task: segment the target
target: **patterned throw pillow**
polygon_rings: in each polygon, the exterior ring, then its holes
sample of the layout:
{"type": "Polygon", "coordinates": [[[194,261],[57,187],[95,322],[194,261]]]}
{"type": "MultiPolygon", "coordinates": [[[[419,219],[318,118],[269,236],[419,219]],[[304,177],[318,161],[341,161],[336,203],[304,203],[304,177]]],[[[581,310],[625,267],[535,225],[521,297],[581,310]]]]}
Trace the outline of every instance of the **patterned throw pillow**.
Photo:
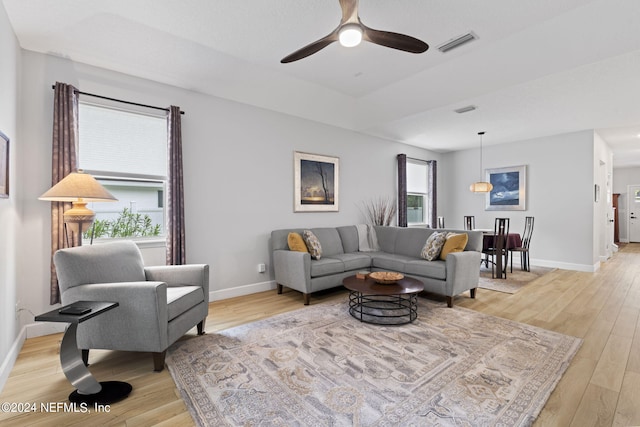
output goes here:
{"type": "Polygon", "coordinates": [[[312,231],[308,230],[304,230],[302,235],[303,239],[312,258],[318,260],[322,257],[322,250],[321,245],[318,239],[312,231]]]}
{"type": "Polygon", "coordinates": [[[427,239],[425,244],[421,252],[420,256],[424,259],[430,261],[434,260],[438,258],[446,240],[446,233],[442,232],[433,232],[427,239]]]}
{"type": "Polygon", "coordinates": [[[462,252],[466,246],[468,242],[468,234],[464,233],[460,234],[449,232],[447,234],[445,243],[441,251],[440,255],[440,259],[445,260],[448,254],[454,252],[462,252]]]}
{"type": "Polygon", "coordinates": [[[288,244],[289,250],[294,251],[304,252],[308,252],[306,245],[301,235],[297,233],[292,232],[288,234],[288,244]]]}

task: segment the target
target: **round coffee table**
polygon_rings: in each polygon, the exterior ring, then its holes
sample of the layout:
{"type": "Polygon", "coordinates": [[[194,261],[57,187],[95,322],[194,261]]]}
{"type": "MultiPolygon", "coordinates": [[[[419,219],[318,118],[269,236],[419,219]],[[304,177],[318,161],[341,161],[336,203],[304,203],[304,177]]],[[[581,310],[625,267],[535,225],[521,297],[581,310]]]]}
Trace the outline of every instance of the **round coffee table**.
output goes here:
{"type": "Polygon", "coordinates": [[[351,276],[343,279],[343,285],[350,291],[349,302],[349,312],[354,318],[367,323],[391,325],[399,325],[413,322],[417,317],[417,294],[424,290],[424,284],[416,279],[406,277],[392,284],[379,284],[370,278],[360,279],[355,276],[351,276]]]}

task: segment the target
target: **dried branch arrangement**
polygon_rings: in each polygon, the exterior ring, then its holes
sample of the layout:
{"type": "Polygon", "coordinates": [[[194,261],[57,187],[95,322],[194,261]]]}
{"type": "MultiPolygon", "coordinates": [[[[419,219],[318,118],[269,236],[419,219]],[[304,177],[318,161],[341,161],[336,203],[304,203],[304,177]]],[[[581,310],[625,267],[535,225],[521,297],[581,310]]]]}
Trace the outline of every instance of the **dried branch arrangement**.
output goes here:
{"type": "Polygon", "coordinates": [[[362,203],[362,211],[365,216],[367,221],[373,225],[389,226],[395,217],[397,209],[396,199],[390,197],[379,197],[362,203]]]}

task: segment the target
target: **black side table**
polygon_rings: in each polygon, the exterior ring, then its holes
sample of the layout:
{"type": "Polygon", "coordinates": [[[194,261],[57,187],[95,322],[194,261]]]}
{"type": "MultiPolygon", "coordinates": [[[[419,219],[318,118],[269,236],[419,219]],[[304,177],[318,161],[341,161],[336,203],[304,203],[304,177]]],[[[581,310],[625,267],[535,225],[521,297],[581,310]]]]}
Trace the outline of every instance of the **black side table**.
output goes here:
{"type": "Polygon", "coordinates": [[[83,362],[81,352],[78,348],[76,336],[78,324],[118,306],[117,302],[78,301],[35,317],[36,321],[64,322],[69,323],[61,343],[60,358],[62,369],[66,377],[77,390],[70,394],[68,399],[72,402],[91,404],[110,404],[126,398],[132,390],[132,386],[127,382],[114,381],[98,382],[91,374],[83,362]],[[82,308],[83,314],[65,314],[60,312],[70,308],[73,309],[82,308]]]}

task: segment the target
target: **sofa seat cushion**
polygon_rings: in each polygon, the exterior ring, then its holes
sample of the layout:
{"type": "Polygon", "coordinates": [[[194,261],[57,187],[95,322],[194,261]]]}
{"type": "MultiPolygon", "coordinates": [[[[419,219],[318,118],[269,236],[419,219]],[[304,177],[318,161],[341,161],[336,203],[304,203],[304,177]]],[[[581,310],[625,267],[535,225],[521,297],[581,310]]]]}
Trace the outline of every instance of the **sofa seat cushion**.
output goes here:
{"type": "Polygon", "coordinates": [[[383,252],[377,252],[373,253],[369,253],[372,259],[372,267],[374,268],[404,273],[406,264],[411,261],[415,260],[416,258],[411,257],[403,255],[391,254],[383,252]]]}
{"type": "Polygon", "coordinates": [[[204,301],[204,297],[203,288],[199,286],[167,286],[168,321],[170,321],[187,311],[191,308],[204,301]]]}
{"type": "Polygon", "coordinates": [[[371,265],[371,259],[369,255],[358,253],[347,253],[343,254],[336,254],[331,256],[332,259],[338,259],[344,263],[344,271],[348,271],[362,269],[368,269],[371,265]]]}
{"type": "Polygon", "coordinates": [[[344,263],[341,260],[333,258],[323,258],[319,260],[311,260],[310,271],[311,277],[317,277],[324,276],[332,274],[341,273],[345,271],[344,263]]]}
{"type": "Polygon", "coordinates": [[[446,262],[441,260],[428,261],[424,260],[413,260],[406,263],[404,272],[408,274],[427,277],[444,280],[446,279],[446,262]]]}

